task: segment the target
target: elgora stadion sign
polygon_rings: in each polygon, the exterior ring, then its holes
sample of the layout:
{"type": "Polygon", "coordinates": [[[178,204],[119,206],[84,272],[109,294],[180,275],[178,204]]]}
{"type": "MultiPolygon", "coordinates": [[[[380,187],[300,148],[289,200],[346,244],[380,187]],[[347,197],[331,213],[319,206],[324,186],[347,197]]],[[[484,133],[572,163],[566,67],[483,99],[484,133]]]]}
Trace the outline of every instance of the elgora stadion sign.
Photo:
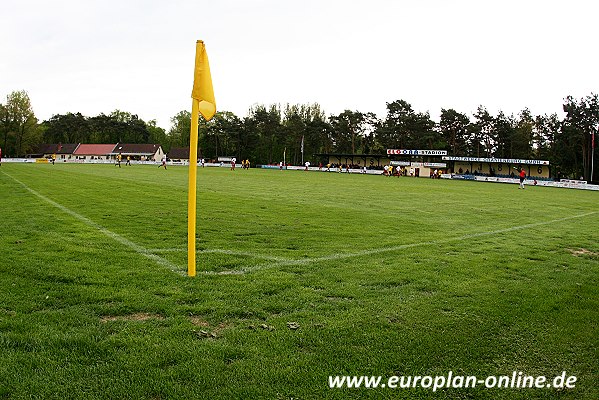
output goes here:
{"type": "Polygon", "coordinates": [[[447,150],[421,150],[399,149],[387,149],[387,155],[401,155],[424,156],[442,156],[447,155],[447,150]]]}

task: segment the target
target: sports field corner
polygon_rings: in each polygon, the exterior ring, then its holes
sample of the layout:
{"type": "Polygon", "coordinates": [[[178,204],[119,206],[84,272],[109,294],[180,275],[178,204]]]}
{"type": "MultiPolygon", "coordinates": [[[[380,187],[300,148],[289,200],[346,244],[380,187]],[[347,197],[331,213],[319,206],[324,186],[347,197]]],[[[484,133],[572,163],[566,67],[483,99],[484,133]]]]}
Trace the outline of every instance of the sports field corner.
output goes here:
{"type": "Polygon", "coordinates": [[[186,277],[187,168],[136,165],[118,169],[112,165],[34,164],[5,164],[0,167],[1,220],[0,331],[0,398],[273,398],[277,399],[366,398],[589,398],[599,398],[599,192],[541,187],[518,190],[517,185],[418,178],[256,169],[198,168],[197,277],[186,277]],[[488,376],[547,377],[547,384],[522,388],[445,386],[450,376],[475,376],[485,383],[488,376]],[[380,377],[386,386],[330,387],[334,377],[380,377]],[[392,386],[393,377],[420,377],[420,384],[405,388],[392,386]],[[563,373],[577,378],[573,387],[558,387],[552,382],[563,373]],[[425,377],[446,379],[434,392],[425,377]]]}

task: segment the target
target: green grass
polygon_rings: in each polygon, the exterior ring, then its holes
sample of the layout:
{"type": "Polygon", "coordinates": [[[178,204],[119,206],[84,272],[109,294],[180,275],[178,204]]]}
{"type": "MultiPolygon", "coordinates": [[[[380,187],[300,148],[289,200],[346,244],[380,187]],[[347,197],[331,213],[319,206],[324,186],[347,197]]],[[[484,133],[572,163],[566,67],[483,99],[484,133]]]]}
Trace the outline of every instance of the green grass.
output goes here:
{"type": "Polygon", "coordinates": [[[0,398],[214,399],[463,398],[506,399],[522,398],[599,399],[599,193],[540,187],[517,190],[517,185],[273,170],[230,171],[225,167],[198,170],[198,277],[186,278],[187,202],[187,168],[139,166],[116,168],[111,165],[20,165],[3,163],[0,173],[0,398]],[[451,370],[456,375],[511,375],[512,371],[552,377],[565,372],[578,378],[575,389],[442,389],[328,389],[328,375],[445,375],[451,370]],[[299,329],[289,329],[288,322],[298,323],[299,329]]]}

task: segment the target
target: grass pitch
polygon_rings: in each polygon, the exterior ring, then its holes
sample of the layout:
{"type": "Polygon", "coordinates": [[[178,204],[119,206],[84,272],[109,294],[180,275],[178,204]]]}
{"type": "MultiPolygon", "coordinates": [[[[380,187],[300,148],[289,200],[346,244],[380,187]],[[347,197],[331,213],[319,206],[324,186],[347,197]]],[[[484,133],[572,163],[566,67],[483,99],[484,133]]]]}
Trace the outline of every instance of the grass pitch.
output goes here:
{"type": "Polygon", "coordinates": [[[117,168],[111,165],[20,165],[4,163],[0,168],[0,398],[130,398],[134,399],[203,398],[341,399],[346,398],[599,398],[599,193],[539,187],[518,190],[516,185],[273,170],[230,171],[226,168],[198,169],[198,277],[186,278],[187,168],[139,166],[117,168]],[[552,378],[564,372],[578,377],[575,389],[439,389],[329,389],[329,375],[447,375],[448,371],[468,376],[510,375],[515,371],[552,378]]]}

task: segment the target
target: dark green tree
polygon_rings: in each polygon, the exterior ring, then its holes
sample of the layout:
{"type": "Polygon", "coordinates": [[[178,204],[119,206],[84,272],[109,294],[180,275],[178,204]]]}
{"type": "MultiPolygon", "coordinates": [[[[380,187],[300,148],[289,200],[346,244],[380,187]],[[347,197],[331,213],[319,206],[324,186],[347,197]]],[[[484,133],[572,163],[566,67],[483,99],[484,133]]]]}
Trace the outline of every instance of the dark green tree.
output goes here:
{"type": "Polygon", "coordinates": [[[163,146],[163,150],[167,153],[170,149],[170,144],[167,139],[167,135],[165,129],[157,126],[156,120],[151,120],[146,123],[146,128],[149,134],[149,143],[157,144],[161,144],[163,146]]]}
{"type": "Polygon", "coordinates": [[[11,122],[7,107],[0,102],[0,132],[2,143],[1,147],[5,158],[10,154],[12,154],[8,152],[9,142],[14,150],[14,135],[11,135],[11,122]],[[11,140],[11,142],[8,141],[11,140]]]}
{"type": "Polygon", "coordinates": [[[422,113],[415,112],[410,104],[404,100],[398,100],[391,103],[387,103],[387,114],[386,119],[379,124],[376,133],[377,141],[383,146],[389,148],[406,149],[429,148],[440,148],[444,146],[440,132],[435,130],[435,123],[431,120],[428,112],[422,113]]]}
{"type": "Polygon", "coordinates": [[[226,111],[216,113],[214,117],[209,122],[203,122],[207,128],[201,130],[206,134],[205,148],[200,148],[200,154],[207,158],[212,158],[216,159],[220,156],[226,156],[235,157],[242,160],[241,149],[243,142],[244,131],[242,122],[234,113],[226,111]]]}
{"type": "Polygon", "coordinates": [[[114,143],[125,142],[123,139],[126,135],[127,126],[125,122],[118,121],[114,116],[102,114],[92,117],[88,119],[89,127],[89,134],[88,139],[80,139],[80,142],[85,143],[114,143]]]}
{"type": "MultiPolygon", "coordinates": [[[[578,100],[575,99],[571,96],[566,97],[564,102],[563,109],[566,114],[562,131],[563,136],[561,139],[568,142],[576,149],[576,153],[573,159],[569,162],[572,171],[575,175],[581,175],[587,180],[592,180],[591,174],[592,140],[592,133],[597,131],[599,124],[599,99],[597,94],[592,94],[578,100]]],[[[562,144],[566,147],[566,142],[562,144]]]]}
{"type": "Polygon", "coordinates": [[[535,125],[533,137],[533,158],[537,159],[548,160],[554,175],[555,176],[562,172],[560,166],[563,164],[562,155],[558,148],[557,142],[562,128],[562,121],[560,121],[558,117],[555,113],[551,115],[536,116],[535,121],[535,125]]]}
{"type": "Polygon", "coordinates": [[[307,123],[303,106],[287,104],[283,112],[282,125],[282,129],[284,137],[284,144],[288,152],[288,161],[294,165],[299,165],[302,161],[303,156],[302,151],[302,147],[305,151],[305,137],[307,130],[307,123]]]}
{"type": "Polygon", "coordinates": [[[474,115],[475,122],[470,125],[470,137],[469,146],[471,154],[477,157],[493,157],[497,146],[497,139],[494,130],[494,118],[489,113],[485,107],[480,105],[474,115]]]}
{"type": "Polygon", "coordinates": [[[283,160],[283,154],[286,148],[285,143],[284,131],[281,123],[282,121],[280,108],[276,105],[272,105],[268,107],[261,105],[256,105],[250,109],[248,117],[244,121],[244,125],[246,130],[246,134],[257,136],[259,141],[258,148],[256,155],[256,163],[263,163],[272,164],[283,160]]]}
{"type": "Polygon", "coordinates": [[[356,149],[358,148],[362,148],[362,140],[366,127],[364,123],[365,121],[365,114],[357,111],[346,110],[336,116],[332,115],[329,118],[333,133],[334,151],[338,153],[342,153],[357,154],[356,149]]]}
{"type": "Polygon", "coordinates": [[[442,109],[440,117],[439,130],[446,144],[447,144],[446,149],[453,155],[461,155],[467,153],[468,128],[470,121],[467,115],[458,112],[453,109],[442,109]]]}
{"type": "Polygon", "coordinates": [[[304,146],[304,152],[305,156],[310,156],[317,153],[328,153],[332,152],[332,135],[333,137],[332,128],[319,104],[316,103],[306,106],[303,117],[306,125],[306,136],[304,146]]]}
{"type": "Polygon", "coordinates": [[[376,131],[376,135],[377,139],[384,147],[402,149],[407,148],[411,145],[413,133],[412,128],[412,123],[415,113],[410,104],[404,100],[397,100],[387,104],[387,114],[385,119],[376,131]]]}
{"type": "Polygon", "coordinates": [[[516,132],[516,122],[513,116],[506,116],[501,110],[497,116],[493,118],[493,132],[496,142],[495,151],[493,155],[500,158],[514,158],[514,147],[516,132]]]}
{"type": "Polygon", "coordinates": [[[535,119],[527,107],[518,114],[511,146],[512,147],[511,158],[528,159],[532,157],[533,151],[533,138],[535,123],[535,119]]]}

